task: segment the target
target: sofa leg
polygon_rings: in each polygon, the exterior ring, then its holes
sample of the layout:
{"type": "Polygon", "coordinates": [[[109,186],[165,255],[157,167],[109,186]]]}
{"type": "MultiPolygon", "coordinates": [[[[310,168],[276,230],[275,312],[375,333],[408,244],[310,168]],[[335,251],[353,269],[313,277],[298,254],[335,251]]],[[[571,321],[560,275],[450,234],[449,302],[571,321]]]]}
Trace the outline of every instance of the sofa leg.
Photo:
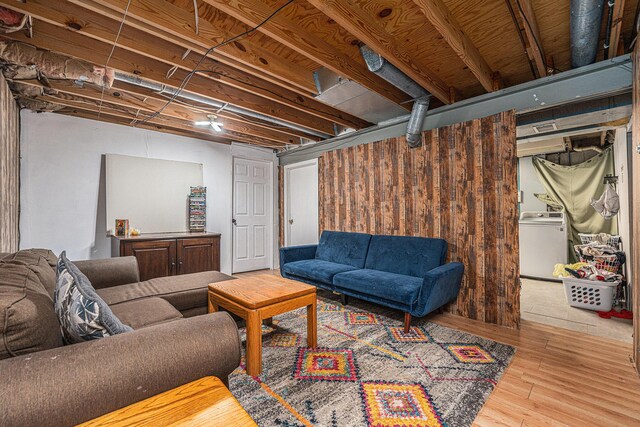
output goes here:
{"type": "Polygon", "coordinates": [[[404,333],[407,334],[410,332],[411,314],[409,313],[404,313],[404,333]]]}
{"type": "Polygon", "coordinates": [[[349,301],[349,299],[348,295],[342,294],[341,295],[341,302],[343,306],[344,306],[348,305],[349,301]]]}

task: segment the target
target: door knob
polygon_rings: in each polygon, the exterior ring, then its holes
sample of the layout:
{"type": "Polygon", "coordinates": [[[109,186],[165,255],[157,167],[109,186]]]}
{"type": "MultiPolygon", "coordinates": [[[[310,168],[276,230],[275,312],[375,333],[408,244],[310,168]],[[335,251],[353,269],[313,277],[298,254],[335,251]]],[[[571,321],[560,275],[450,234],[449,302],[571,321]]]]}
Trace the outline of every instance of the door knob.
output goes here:
{"type": "Polygon", "coordinates": [[[233,220],[232,218],[232,223],[235,225],[237,225],[237,222],[235,218],[233,220]]]}
{"type": "Polygon", "coordinates": [[[293,224],[294,222],[294,220],[293,219],[289,219],[289,224],[293,224]]]}

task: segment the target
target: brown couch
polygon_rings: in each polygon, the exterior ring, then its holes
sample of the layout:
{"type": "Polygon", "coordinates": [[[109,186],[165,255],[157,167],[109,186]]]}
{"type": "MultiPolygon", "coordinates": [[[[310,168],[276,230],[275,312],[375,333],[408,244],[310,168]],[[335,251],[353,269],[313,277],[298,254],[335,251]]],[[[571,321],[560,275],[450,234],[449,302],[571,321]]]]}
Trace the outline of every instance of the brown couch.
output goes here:
{"type": "Polygon", "coordinates": [[[64,345],[52,298],[55,285],[55,255],[49,250],[33,249],[0,256],[0,425],[41,426],[62,426],[80,423],[205,376],[214,375],[226,382],[229,374],[240,364],[240,342],[236,324],[226,312],[204,315],[207,310],[207,283],[233,279],[219,272],[200,273],[140,282],[136,259],[132,257],[76,262],[77,267],[86,274],[117,316],[135,331],[80,344],[64,345]]]}

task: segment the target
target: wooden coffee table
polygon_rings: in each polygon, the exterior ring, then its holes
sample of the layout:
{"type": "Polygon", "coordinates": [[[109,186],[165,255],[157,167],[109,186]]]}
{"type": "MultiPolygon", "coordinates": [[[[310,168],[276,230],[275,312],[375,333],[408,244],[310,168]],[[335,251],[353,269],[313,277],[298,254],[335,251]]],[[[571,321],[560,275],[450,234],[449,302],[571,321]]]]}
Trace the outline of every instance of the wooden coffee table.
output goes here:
{"type": "Polygon", "coordinates": [[[125,407],[82,424],[78,427],[108,427],[143,426],[155,427],[176,426],[204,426],[247,427],[257,425],[221,381],[215,377],[205,377],[200,379],[125,407]]]}
{"type": "Polygon", "coordinates": [[[307,345],[312,348],[317,346],[316,288],[299,282],[268,274],[264,274],[209,284],[209,312],[215,312],[222,308],[244,319],[247,325],[246,370],[249,375],[257,376],[261,373],[262,363],[262,323],[265,319],[269,324],[273,316],[307,306],[307,345]]]}

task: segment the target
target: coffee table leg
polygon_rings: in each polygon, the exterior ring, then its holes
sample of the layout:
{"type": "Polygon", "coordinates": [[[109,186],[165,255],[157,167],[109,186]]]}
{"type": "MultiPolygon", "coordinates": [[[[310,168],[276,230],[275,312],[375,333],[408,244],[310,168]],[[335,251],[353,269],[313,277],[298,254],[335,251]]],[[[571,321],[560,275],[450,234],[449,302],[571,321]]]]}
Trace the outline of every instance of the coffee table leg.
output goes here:
{"type": "Polygon", "coordinates": [[[248,375],[257,376],[261,373],[262,339],[262,323],[260,313],[257,311],[249,311],[246,321],[247,327],[246,359],[246,370],[248,375]]]}
{"type": "Polygon", "coordinates": [[[309,348],[313,348],[317,347],[317,304],[315,298],[313,303],[307,306],[307,345],[309,348]]]}
{"type": "Polygon", "coordinates": [[[218,311],[219,309],[218,305],[213,302],[211,296],[212,295],[208,295],[208,313],[213,313],[218,311]]]}

